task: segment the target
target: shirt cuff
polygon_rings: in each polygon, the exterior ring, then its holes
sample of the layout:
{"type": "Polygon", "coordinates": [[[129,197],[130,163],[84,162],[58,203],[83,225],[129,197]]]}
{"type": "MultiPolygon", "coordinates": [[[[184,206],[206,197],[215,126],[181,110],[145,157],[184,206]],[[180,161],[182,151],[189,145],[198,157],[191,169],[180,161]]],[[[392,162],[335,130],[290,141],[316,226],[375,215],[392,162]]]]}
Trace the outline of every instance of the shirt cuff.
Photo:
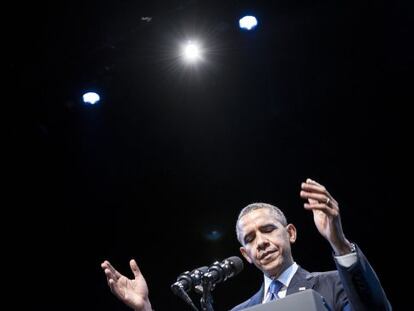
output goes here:
{"type": "Polygon", "coordinates": [[[355,263],[357,262],[357,254],[354,252],[340,256],[334,256],[338,264],[346,268],[350,267],[351,266],[355,263]]]}

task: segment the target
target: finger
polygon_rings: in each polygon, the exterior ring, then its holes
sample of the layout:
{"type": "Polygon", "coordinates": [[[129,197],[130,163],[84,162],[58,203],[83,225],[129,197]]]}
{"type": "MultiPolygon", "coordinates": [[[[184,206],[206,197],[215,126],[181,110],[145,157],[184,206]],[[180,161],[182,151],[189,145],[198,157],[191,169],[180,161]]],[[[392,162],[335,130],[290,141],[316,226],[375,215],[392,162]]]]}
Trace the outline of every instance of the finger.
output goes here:
{"type": "Polygon", "coordinates": [[[324,203],[326,204],[333,200],[332,199],[329,195],[325,194],[316,193],[304,191],[301,191],[300,194],[301,197],[305,199],[311,200],[315,200],[319,202],[320,203],[324,203]]]}
{"type": "Polygon", "coordinates": [[[312,199],[309,198],[308,201],[309,204],[318,204],[319,202],[319,201],[312,199]]]}
{"type": "Polygon", "coordinates": [[[101,268],[105,270],[107,267],[108,261],[105,260],[105,261],[101,263],[101,268]]]}
{"type": "Polygon", "coordinates": [[[323,193],[327,194],[328,192],[324,186],[318,184],[308,183],[303,183],[302,182],[301,187],[303,190],[316,192],[323,193]]]}
{"type": "Polygon", "coordinates": [[[116,281],[117,281],[118,278],[114,275],[112,271],[108,269],[105,269],[105,274],[107,278],[107,281],[111,280],[116,281]]]}
{"type": "Polygon", "coordinates": [[[331,216],[336,216],[338,215],[338,211],[335,209],[330,208],[325,204],[320,204],[322,203],[316,204],[311,204],[305,203],[304,206],[305,209],[314,211],[317,210],[321,211],[331,216]]]}
{"type": "Polygon", "coordinates": [[[113,286],[115,282],[116,284],[116,280],[114,280],[113,276],[110,270],[106,268],[105,273],[107,283],[111,290],[112,292],[113,290],[113,286]]]}
{"type": "Polygon", "coordinates": [[[101,266],[105,271],[105,269],[109,269],[114,272],[115,271],[116,271],[110,263],[109,261],[105,260],[101,265],[101,266]]]}
{"type": "Polygon", "coordinates": [[[338,204],[336,200],[332,197],[328,195],[323,195],[311,193],[301,193],[301,197],[308,200],[309,203],[312,204],[316,203],[319,204],[323,204],[331,208],[338,209],[338,204]]]}
{"type": "Polygon", "coordinates": [[[307,178],[306,181],[306,183],[315,185],[323,187],[324,186],[320,184],[314,180],[313,180],[309,178],[307,178]]]}
{"type": "Polygon", "coordinates": [[[130,266],[133,273],[135,277],[136,278],[140,276],[141,276],[141,272],[135,260],[133,259],[131,259],[130,262],[130,266]]]}
{"type": "Polygon", "coordinates": [[[104,262],[106,263],[106,268],[110,270],[113,275],[115,279],[116,280],[120,278],[121,276],[122,278],[122,274],[120,273],[111,265],[109,261],[104,262]]]}

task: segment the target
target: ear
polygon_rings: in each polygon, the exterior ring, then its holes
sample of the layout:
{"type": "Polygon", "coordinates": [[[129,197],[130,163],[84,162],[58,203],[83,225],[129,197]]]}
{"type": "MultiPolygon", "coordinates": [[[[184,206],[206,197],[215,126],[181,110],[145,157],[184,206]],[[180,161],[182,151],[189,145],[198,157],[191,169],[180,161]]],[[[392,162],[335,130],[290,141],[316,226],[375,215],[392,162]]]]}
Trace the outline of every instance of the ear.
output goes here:
{"type": "Polygon", "coordinates": [[[289,240],[292,245],[296,240],[297,236],[297,232],[295,226],[292,224],[288,224],[286,227],[289,237],[289,240]]]}
{"type": "Polygon", "coordinates": [[[251,265],[252,261],[248,255],[248,254],[245,248],[244,247],[240,247],[240,251],[244,258],[245,258],[251,265]]]}

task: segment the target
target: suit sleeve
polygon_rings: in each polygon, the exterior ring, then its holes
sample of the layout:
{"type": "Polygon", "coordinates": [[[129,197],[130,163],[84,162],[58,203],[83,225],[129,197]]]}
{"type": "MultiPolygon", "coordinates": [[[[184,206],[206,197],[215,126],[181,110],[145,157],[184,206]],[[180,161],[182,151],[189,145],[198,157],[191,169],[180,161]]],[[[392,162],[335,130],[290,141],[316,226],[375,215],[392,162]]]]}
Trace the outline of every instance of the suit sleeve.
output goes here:
{"type": "Polygon", "coordinates": [[[337,269],[343,286],[348,298],[350,304],[351,310],[357,311],[368,310],[372,310],[385,311],[392,310],[391,304],[389,302],[377,276],[375,272],[362,252],[357,245],[356,249],[358,260],[354,264],[347,268],[342,266],[336,262],[337,269]]]}

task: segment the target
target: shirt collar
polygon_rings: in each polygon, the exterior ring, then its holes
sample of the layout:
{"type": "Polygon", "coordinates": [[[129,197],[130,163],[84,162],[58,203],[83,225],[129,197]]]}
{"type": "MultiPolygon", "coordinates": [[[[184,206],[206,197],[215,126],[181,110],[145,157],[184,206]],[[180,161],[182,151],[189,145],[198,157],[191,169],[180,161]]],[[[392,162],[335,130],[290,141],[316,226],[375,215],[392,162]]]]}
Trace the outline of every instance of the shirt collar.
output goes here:
{"type": "MultiPolygon", "coordinates": [[[[277,279],[278,280],[285,285],[282,288],[282,290],[288,287],[294,275],[298,269],[298,266],[295,261],[294,263],[285,270],[282,273],[277,279]]],[[[267,295],[270,284],[273,280],[265,275],[264,276],[264,296],[262,297],[266,297],[267,295]]]]}

